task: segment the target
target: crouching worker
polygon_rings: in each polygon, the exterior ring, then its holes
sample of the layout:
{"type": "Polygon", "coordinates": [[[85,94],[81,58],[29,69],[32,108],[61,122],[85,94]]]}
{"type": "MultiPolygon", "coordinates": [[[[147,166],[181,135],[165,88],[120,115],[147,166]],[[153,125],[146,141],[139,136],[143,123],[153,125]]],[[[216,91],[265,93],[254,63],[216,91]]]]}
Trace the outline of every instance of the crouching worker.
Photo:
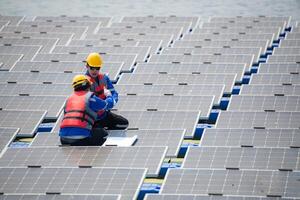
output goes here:
{"type": "Polygon", "coordinates": [[[103,100],[94,95],[94,93],[90,92],[91,83],[90,82],[85,75],[77,75],[73,78],[72,85],[74,89],[74,93],[67,99],[64,109],[64,116],[60,126],[59,134],[62,145],[81,146],[91,146],[102,145],[105,141],[105,137],[109,134],[102,128],[93,128],[95,120],[97,119],[97,113],[109,109],[113,107],[113,99],[111,96],[107,96],[105,100],[103,100]]]}

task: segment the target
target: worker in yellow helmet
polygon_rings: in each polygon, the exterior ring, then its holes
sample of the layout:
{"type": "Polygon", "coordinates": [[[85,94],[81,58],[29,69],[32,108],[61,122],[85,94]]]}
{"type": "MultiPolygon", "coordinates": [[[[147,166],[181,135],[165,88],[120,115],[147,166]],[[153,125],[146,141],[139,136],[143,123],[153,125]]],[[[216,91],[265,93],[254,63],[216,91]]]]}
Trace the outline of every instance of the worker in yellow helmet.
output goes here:
{"type": "Polygon", "coordinates": [[[85,75],[77,75],[73,78],[72,85],[74,89],[74,93],[68,98],[65,104],[64,111],[64,116],[60,125],[60,129],[59,134],[62,144],[65,144],[75,146],[86,146],[102,145],[105,141],[105,137],[109,134],[102,128],[98,128],[94,127],[94,123],[97,118],[97,112],[112,108],[113,106],[113,99],[111,96],[107,96],[105,100],[98,98],[94,93],[90,91],[91,83],[85,75]]]}
{"type": "MultiPolygon", "coordinates": [[[[113,85],[108,75],[100,73],[100,69],[102,68],[103,64],[103,60],[99,53],[94,53],[89,54],[86,59],[86,67],[87,71],[86,73],[91,83],[91,91],[95,93],[98,97],[104,100],[109,96],[113,97],[114,106],[118,101],[118,94],[113,85]]],[[[122,116],[116,114],[112,112],[110,107],[106,109],[98,112],[97,122],[96,120],[95,126],[102,127],[112,130],[121,129],[126,129],[129,123],[127,119],[122,116]]]]}

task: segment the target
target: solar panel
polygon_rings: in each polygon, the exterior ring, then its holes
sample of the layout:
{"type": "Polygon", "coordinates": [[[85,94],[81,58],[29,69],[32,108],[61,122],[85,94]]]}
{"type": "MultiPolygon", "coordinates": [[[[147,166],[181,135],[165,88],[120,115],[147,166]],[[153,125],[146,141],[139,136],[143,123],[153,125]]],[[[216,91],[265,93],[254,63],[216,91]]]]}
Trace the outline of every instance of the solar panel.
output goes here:
{"type": "Polygon", "coordinates": [[[300,38],[300,33],[298,32],[288,32],[285,37],[285,39],[290,40],[296,40],[300,38]]]}
{"type": "Polygon", "coordinates": [[[195,111],[193,112],[187,111],[134,111],[119,111],[115,113],[122,115],[129,121],[129,125],[128,129],[186,129],[186,136],[193,136],[195,132],[197,123],[200,115],[200,111],[195,111]]]}
{"type": "Polygon", "coordinates": [[[288,73],[292,74],[295,73],[299,73],[300,71],[300,64],[296,63],[262,63],[259,65],[258,72],[259,73],[281,73],[279,74],[288,73]]]}
{"type": "Polygon", "coordinates": [[[272,95],[276,96],[291,95],[299,95],[300,93],[300,85],[268,85],[262,84],[264,85],[242,85],[240,92],[241,95],[272,95]]]}
{"type": "Polygon", "coordinates": [[[45,115],[46,115],[46,111],[27,111],[21,110],[23,111],[17,110],[0,110],[0,119],[1,119],[0,123],[0,127],[7,127],[20,128],[20,131],[18,132],[18,136],[23,137],[29,137],[34,135],[37,130],[38,126],[42,121],[45,115]]]}
{"type": "MultiPolygon", "coordinates": [[[[174,37],[173,35],[168,35],[150,34],[141,34],[141,35],[137,33],[125,34],[121,33],[116,35],[107,33],[109,34],[89,34],[85,36],[85,40],[98,40],[103,41],[118,40],[137,41],[149,41],[162,40],[162,46],[165,47],[166,47],[173,41],[174,37]]],[[[1,37],[1,33],[0,35],[1,37]]]]}
{"type": "Polygon", "coordinates": [[[41,50],[42,46],[26,45],[26,46],[21,45],[18,45],[14,46],[0,46],[0,54],[23,54],[22,60],[25,61],[31,61],[35,54],[41,50]]]}
{"type": "Polygon", "coordinates": [[[300,155],[300,150],[297,148],[259,148],[237,147],[189,147],[186,155],[184,159],[182,167],[184,168],[211,169],[231,169],[233,168],[241,170],[241,169],[264,170],[290,170],[299,171],[300,164],[297,160],[300,155]]]}
{"type": "MultiPolygon", "coordinates": [[[[169,129],[160,130],[160,129],[155,130],[151,129],[144,130],[140,130],[136,130],[116,131],[118,130],[113,131],[109,131],[109,136],[119,136],[117,137],[125,136],[129,137],[137,135],[138,139],[134,145],[138,147],[150,146],[154,147],[156,146],[160,147],[163,146],[167,146],[168,148],[166,156],[171,156],[176,157],[179,151],[180,146],[183,140],[184,135],[186,130],[175,129],[177,130],[169,129]]],[[[45,133],[37,134],[34,138],[31,144],[31,147],[42,146],[59,146],[61,145],[59,137],[57,132],[55,133],[51,133],[47,134],[45,133]]]]}
{"type": "Polygon", "coordinates": [[[213,129],[205,129],[199,146],[203,147],[208,146],[216,146],[239,147],[272,147],[285,148],[300,147],[300,130],[298,129],[238,129],[219,129],[221,128],[216,129],[212,128],[213,129]]]}
{"type": "Polygon", "coordinates": [[[103,55],[108,54],[137,54],[137,59],[135,59],[139,62],[144,62],[149,54],[150,52],[151,47],[109,47],[95,46],[91,47],[69,46],[57,46],[53,49],[52,53],[81,53],[98,52],[103,55]]]}
{"type": "Polygon", "coordinates": [[[291,20],[291,16],[287,17],[283,16],[258,16],[254,17],[246,16],[238,16],[234,17],[211,17],[209,21],[212,22],[226,22],[230,23],[239,22],[246,22],[250,21],[254,22],[267,21],[286,21],[288,25],[289,24],[291,20]]]}
{"type": "Polygon", "coordinates": [[[65,83],[69,84],[71,83],[73,78],[77,73],[48,73],[28,72],[1,72],[0,75],[0,83],[38,83],[43,84],[61,83],[65,83]]]}
{"type": "Polygon", "coordinates": [[[257,40],[249,41],[251,40],[243,41],[190,41],[178,40],[180,41],[176,41],[173,45],[173,47],[184,47],[203,48],[207,47],[212,48],[228,48],[245,47],[250,48],[248,47],[255,48],[262,48],[262,53],[265,53],[267,49],[269,41],[263,40],[257,40]]]}
{"type": "Polygon", "coordinates": [[[232,34],[226,33],[228,34],[220,34],[203,33],[199,33],[197,34],[193,34],[185,35],[183,38],[184,41],[216,41],[220,40],[221,41],[238,41],[257,40],[268,40],[269,42],[268,46],[272,46],[272,43],[275,38],[274,39],[275,35],[274,33],[270,33],[250,34],[235,34],[237,33],[232,34]]]}
{"type": "Polygon", "coordinates": [[[17,167],[40,166],[44,168],[47,167],[78,167],[83,166],[90,167],[127,168],[148,168],[147,175],[152,176],[158,176],[162,162],[167,150],[167,147],[94,147],[73,147],[67,146],[69,147],[41,147],[19,148],[10,148],[4,153],[0,160],[0,167],[17,167]]]}
{"type": "Polygon", "coordinates": [[[298,63],[299,65],[300,61],[300,56],[298,55],[270,55],[267,59],[267,63],[298,63]]]}
{"type": "Polygon", "coordinates": [[[154,16],[141,16],[139,17],[123,17],[121,21],[122,22],[150,22],[155,21],[153,22],[158,22],[158,21],[162,23],[165,22],[192,22],[193,26],[192,24],[193,27],[198,23],[199,19],[199,17],[195,17],[177,16],[168,16],[164,17],[154,16]]]}
{"type": "MultiPolygon", "coordinates": [[[[78,61],[84,62],[86,58],[88,55],[88,53],[68,54],[63,54],[54,53],[50,54],[37,54],[34,59],[34,61],[42,61],[55,62],[60,61],[58,62],[65,61],[78,61]]],[[[130,71],[136,61],[137,55],[135,54],[106,54],[101,56],[105,63],[106,62],[124,62],[124,65],[122,66],[122,70],[126,71],[130,71]]]]}
{"type": "Polygon", "coordinates": [[[116,28],[108,27],[106,28],[102,28],[98,29],[98,33],[97,31],[96,34],[100,33],[101,34],[106,34],[111,33],[115,34],[124,33],[129,34],[133,33],[146,34],[155,34],[174,35],[175,38],[179,38],[182,33],[183,33],[183,29],[182,27],[166,28],[159,28],[155,27],[149,28],[133,28],[129,29],[123,28],[116,28]]]}
{"type": "Polygon", "coordinates": [[[236,96],[232,96],[227,110],[232,111],[275,111],[300,111],[300,96],[242,96],[238,96],[234,95],[236,96]]]}
{"type": "Polygon", "coordinates": [[[31,96],[37,96],[42,95],[55,96],[57,95],[68,96],[72,93],[73,89],[70,83],[66,84],[45,84],[19,83],[21,84],[13,83],[0,83],[0,96],[10,95],[31,96]]]}
{"type": "Polygon", "coordinates": [[[275,28],[279,27],[281,28],[281,32],[284,32],[284,30],[287,26],[287,23],[284,21],[257,21],[253,22],[249,21],[247,22],[233,22],[235,23],[228,22],[230,23],[222,22],[204,22],[201,27],[206,28],[245,28],[250,29],[256,27],[254,28],[258,28],[263,27],[263,28],[270,27],[275,27],[275,28]]]}
{"type": "Polygon", "coordinates": [[[193,34],[197,34],[201,33],[206,34],[204,33],[217,34],[253,34],[270,33],[274,33],[275,35],[275,39],[279,39],[280,34],[281,32],[281,28],[279,27],[254,27],[250,28],[234,27],[229,27],[225,28],[198,28],[193,31],[193,34]]]}
{"type": "Polygon", "coordinates": [[[3,200],[24,200],[28,199],[35,200],[55,200],[53,199],[60,200],[83,200],[81,199],[88,200],[120,200],[122,196],[118,195],[111,195],[107,194],[95,195],[79,195],[73,194],[75,195],[54,194],[31,194],[25,195],[27,194],[21,194],[19,195],[2,195],[1,198],[3,200]]]}
{"type": "Polygon", "coordinates": [[[297,74],[254,74],[252,75],[250,80],[250,84],[280,84],[287,85],[296,84],[300,84],[300,75],[296,73],[297,74]]]}
{"type": "Polygon", "coordinates": [[[2,155],[6,150],[9,145],[15,138],[19,130],[18,128],[8,128],[0,127],[0,158],[2,155]]]}
{"type": "Polygon", "coordinates": [[[15,25],[19,23],[20,21],[24,19],[24,16],[2,16],[1,14],[0,19],[0,21],[4,21],[9,22],[9,25],[15,25]]]}
{"type": "Polygon", "coordinates": [[[130,95],[128,96],[119,96],[120,102],[119,100],[118,104],[112,109],[120,111],[125,110],[132,111],[136,110],[143,111],[151,110],[166,111],[190,111],[201,110],[201,117],[208,118],[213,104],[214,96],[163,96],[159,95],[153,96],[142,96],[130,95]]]}
{"type": "Polygon", "coordinates": [[[52,33],[70,33],[74,34],[73,40],[74,39],[80,39],[83,34],[88,30],[88,27],[84,26],[85,27],[69,27],[71,26],[65,27],[51,27],[47,26],[39,27],[18,26],[5,26],[1,31],[1,32],[8,33],[23,33],[41,33],[45,34],[52,33]]]}
{"type": "MultiPolygon", "coordinates": [[[[156,194],[146,193],[145,198],[143,199],[148,200],[188,200],[186,199],[193,200],[266,200],[271,199],[268,197],[258,197],[240,196],[232,196],[228,195],[224,196],[212,195],[204,195],[180,194],[156,194]]],[[[286,200],[291,199],[289,198],[281,198],[279,199],[286,200]]]]}
{"type": "Polygon", "coordinates": [[[282,40],[279,45],[280,49],[282,47],[290,47],[288,48],[295,47],[300,47],[300,40],[298,39],[284,39],[286,40],[282,40]]]}
{"type": "Polygon", "coordinates": [[[239,47],[229,48],[222,48],[218,47],[214,48],[207,47],[199,48],[192,48],[188,47],[184,48],[179,48],[169,47],[171,48],[166,48],[162,50],[162,54],[165,55],[175,54],[186,55],[190,55],[188,54],[195,55],[201,55],[205,54],[219,55],[234,55],[247,54],[254,55],[254,62],[258,62],[259,60],[259,58],[262,53],[262,48],[256,47],[249,48],[247,47],[243,48],[239,47]]]}
{"type": "MultiPolygon", "coordinates": [[[[291,47],[293,48],[285,47],[280,47],[278,48],[274,48],[273,54],[271,55],[290,55],[288,56],[293,55],[299,55],[300,53],[300,47],[291,47]]],[[[300,35],[299,36],[300,38],[300,35]]]]}
{"type": "Polygon", "coordinates": [[[86,40],[80,40],[72,39],[68,44],[68,46],[84,46],[89,47],[98,46],[102,46],[119,47],[131,47],[138,46],[139,41],[129,40],[107,40],[101,40],[93,39],[95,40],[90,40],[84,39],[86,40]]]}
{"type": "Polygon", "coordinates": [[[252,55],[207,55],[209,54],[203,55],[157,55],[157,54],[151,56],[148,61],[150,63],[180,63],[178,64],[183,63],[183,64],[190,63],[195,63],[199,64],[203,63],[204,64],[208,63],[209,64],[214,63],[212,64],[219,63],[245,63],[248,71],[249,72],[251,67],[254,62],[254,56],[252,55]]]}
{"type": "Polygon", "coordinates": [[[193,74],[210,73],[214,74],[227,73],[233,73],[237,74],[236,80],[242,80],[244,74],[246,70],[246,64],[186,64],[180,63],[176,64],[172,63],[171,64],[161,63],[138,63],[135,67],[133,74],[156,74],[163,73],[172,74],[176,73],[183,74],[193,74]]]}
{"type": "Polygon", "coordinates": [[[298,189],[300,185],[298,179],[300,174],[299,172],[281,171],[265,171],[243,170],[215,170],[193,169],[169,169],[165,181],[162,186],[161,193],[176,194],[185,194],[222,195],[243,195],[259,197],[297,197],[300,195],[298,189]]]}
{"type": "Polygon", "coordinates": [[[11,69],[16,63],[18,61],[21,59],[22,59],[23,55],[17,54],[4,54],[0,55],[0,61],[2,64],[0,67],[1,70],[7,71],[11,69]]]}
{"type": "Polygon", "coordinates": [[[17,25],[20,26],[39,27],[47,26],[52,27],[88,27],[88,29],[87,31],[92,33],[98,29],[100,27],[101,23],[100,21],[75,21],[69,22],[71,21],[66,22],[58,21],[22,21],[17,25]]]}
{"type": "Polygon", "coordinates": [[[109,24],[112,18],[110,17],[99,17],[81,16],[36,16],[34,19],[34,21],[38,21],[55,22],[82,22],[86,21],[91,22],[91,21],[96,22],[100,21],[101,22],[101,26],[105,27],[106,26],[109,24]]]}
{"type": "MultiPolygon", "coordinates": [[[[215,97],[214,100],[214,104],[219,104],[223,93],[225,85],[170,85],[121,85],[115,84],[115,88],[121,96],[122,95],[172,95],[176,96],[193,95],[212,95],[215,97]]],[[[0,90],[1,92],[1,87],[0,90]]]]}
{"type": "Polygon", "coordinates": [[[66,45],[69,40],[73,37],[73,33],[48,33],[46,34],[42,32],[28,33],[29,32],[25,33],[5,32],[0,32],[0,38],[20,38],[24,39],[37,38],[59,38],[57,45],[66,45]]]}
{"type": "Polygon", "coordinates": [[[189,32],[189,31],[192,27],[192,22],[170,22],[166,21],[162,22],[154,21],[145,21],[143,22],[116,22],[112,23],[110,27],[123,28],[128,28],[126,29],[135,28],[180,28],[182,27],[184,32],[189,32]]]}
{"type": "Polygon", "coordinates": [[[1,192],[5,194],[74,194],[121,194],[122,199],[135,199],[146,173],[146,169],[133,169],[111,168],[0,168],[0,174],[2,180],[0,184],[1,192]]]}
{"type": "MultiPolygon", "coordinates": [[[[20,61],[19,63],[18,61],[10,71],[17,72],[39,72],[46,73],[44,72],[67,73],[85,73],[86,71],[85,63],[79,61],[71,62],[73,61],[52,62],[37,61],[31,62],[24,62],[20,61]]],[[[101,69],[101,73],[103,73],[108,74],[112,81],[113,80],[117,80],[117,78],[120,72],[123,65],[123,62],[105,62],[102,68],[101,69]]]]}
{"type": "Polygon", "coordinates": [[[2,44],[8,46],[12,46],[10,45],[16,46],[23,45],[21,46],[30,45],[35,45],[42,46],[42,47],[39,51],[39,52],[46,53],[50,52],[53,47],[57,44],[58,40],[58,38],[49,39],[45,38],[40,39],[34,38],[25,38],[27,39],[21,38],[0,38],[0,44],[2,44]]]}
{"type": "Polygon", "coordinates": [[[216,128],[267,128],[265,129],[272,128],[299,128],[300,120],[300,112],[247,112],[227,111],[225,112],[221,111],[216,124],[216,128]]]}
{"type": "Polygon", "coordinates": [[[57,119],[59,115],[63,108],[66,97],[64,96],[0,96],[0,106],[2,109],[23,110],[47,110],[47,114],[45,118],[50,119],[57,119]]]}
{"type": "Polygon", "coordinates": [[[192,84],[224,84],[225,86],[225,92],[231,92],[235,81],[236,81],[236,74],[122,74],[119,79],[118,84],[151,84],[155,85],[166,84],[185,84],[183,85],[192,84]]]}

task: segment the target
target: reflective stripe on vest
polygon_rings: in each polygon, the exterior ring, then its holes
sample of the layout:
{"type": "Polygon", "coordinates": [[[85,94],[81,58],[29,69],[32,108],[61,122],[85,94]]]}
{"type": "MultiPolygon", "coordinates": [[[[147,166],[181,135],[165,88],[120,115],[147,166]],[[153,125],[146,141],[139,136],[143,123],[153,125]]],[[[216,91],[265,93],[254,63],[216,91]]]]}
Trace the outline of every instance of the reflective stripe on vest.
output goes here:
{"type": "Polygon", "coordinates": [[[68,98],[64,109],[64,117],[61,124],[60,128],[69,127],[75,127],[84,128],[90,130],[91,130],[95,120],[98,114],[91,109],[90,110],[89,103],[90,96],[94,93],[90,92],[82,91],[77,91],[68,98]]]}

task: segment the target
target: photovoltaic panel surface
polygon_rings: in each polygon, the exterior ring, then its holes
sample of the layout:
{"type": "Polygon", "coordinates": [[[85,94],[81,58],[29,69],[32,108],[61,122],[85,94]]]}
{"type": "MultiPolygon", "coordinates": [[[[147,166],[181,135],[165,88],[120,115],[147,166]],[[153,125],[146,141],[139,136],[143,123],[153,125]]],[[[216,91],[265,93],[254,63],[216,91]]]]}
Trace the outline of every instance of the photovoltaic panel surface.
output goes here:
{"type": "Polygon", "coordinates": [[[243,47],[223,48],[219,47],[213,48],[207,47],[199,48],[181,47],[183,48],[177,47],[179,48],[173,47],[169,47],[162,50],[162,54],[165,55],[177,54],[184,55],[190,55],[188,54],[194,55],[203,54],[222,55],[232,55],[247,54],[254,55],[254,62],[258,62],[260,54],[262,54],[262,48],[256,47],[247,47],[241,48],[243,47]]]}
{"type": "Polygon", "coordinates": [[[288,25],[292,17],[291,16],[287,17],[283,16],[257,16],[253,17],[249,16],[237,16],[235,17],[211,17],[209,21],[210,22],[226,22],[230,23],[241,22],[246,22],[251,21],[255,23],[255,22],[272,21],[286,21],[288,25]]]}
{"type": "Polygon", "coordinates": [[[138,46],[139,41],[131,40],[124,40],[126,41],[119,39],[121,40],[105,40],[91,39],[79,40],[73,39],[75,40],[71,40],[68,44],[68,46],[79,46],[86,47],[101,46],[118,47],[131,47],[138,46]]]}
{"type": "Polygon", "coordinates": [[[0,32],[0,37],[5,38],[21,38],[25,39],[36,38],[58,38],[59,40],[57,44],[58,45],[66,45],[69,40],[72,39],[73,35],[73,33],[48,33],[46,34],[42,32],[29,33],[29,32],[24,33],[6,32],[0,32]]]}
{"type": "Polygon", "coordinates": [[[267,110],[274,111],[300,111],[300,96],[246,96],[234,95],[236,96],[232,96],[227,110],[232,111],[263,111],[267,110]]]}
{"type": "Polygon", "coordinates": [[[296,74],[298,73],[294,74],[254,74],[252,75],[250,80],[250,84],[284,84],[282,85],[300,84],[300,74],[296,74]]]}
{"type": "MultiPolygon", "coordinates": [[[[225,88],[225,85],[218,84],[214,84],[208,85],[204,84],[198,85],[200,84],[178,85],[163,84],[157,85],[146,85],[138,84],[140,85],[121,84],[123,85],[116,84],[115,87],[119,94],[128,95],[172,95],[176,96],[197,95],[212,95],[215,97],[214,100],[214,104],[219,104],[221,100],[221,98],[225,88]]],[[[0,90],[1,92],[1,87],[0,90]]]]}
{"type": "Polygon", "coordinates": [[[280,171],[265,171],[243,170],[215,170],[193,169],[170,169],[167,174],[161,190],[162,194],[166,193],[179,194],[201,194],[206,195],[210,194],[221,195],[237,195],[261,197],[271,196],[282,197],[298,197],[300,184],[297,180],[299,178],[300,172],[280,171]]]}
{"type": "Polygon", "coordinates": [[[207,117],[208,119],[213,104],[214,96],[156,96],[143,96],[129,95],[125,96],[121,95],[123,96],[119,96],[119,101],[117,105],[112,109],[120,111],[124,110],[131,111],[137,110],[140,111],[154,110],[161,111],[192,111],[201,110],[201,117],[207,117]]]}
{"type": "Polygon", "coordinates": [[[70,83],[66,84],[40,84],[22,83],[18,84],[14,83],[0,83],[0,96],[13,95],[28,96],[37,96],[41,95],[58,96],[60,95],[65,96],[69,96],[73,91],[73,89],[70,83]]]}
{"type": "Polygon", "coordinates": [[[73,46],[57,46],[53,49],[52,53],[84,53],[97,52],[101,54],[101,55],[110,54],[137,54],[137,61],[142,62],[144,62],[149,54],[150,52],[151,47],[140,47],[142,46],[136,47],[109,47],[95,46],[91,47],[73,46]]]}
{"type": "Polygon", "coordinates": [[[287,40],[282,40],[279,45],[279,47],[289,47],[287,48],[296,47],[300,47],[300,40],[298,39],[285,39],[287,40]]]}
{"type": "MultiPolygon", "coordinates": [[[[139,130],[125,130],[127,131],[119,130],[109,130],[109,136],[113,136],[122,137],[120,136],[129,137],[137,135],[138,139],[134,145],[139,147],[150,146],[154,147],[157,146],[167,146],[168,148],[166,156],[177,156],[179,149],[186,131],[183,129],[165,129],[161,130],[159,129],[155,130],[151,129],[139,130]]],[[[61,145],[59,137],[57,132],[53,133],[46,134],[46,133],[37,134],[34,138],[31,144],[32,147],[51,146],[59,146],[61,145]]]]}
{"type": "Polygon", "coordinates": [[[216,128],[265,128],[267,129],[272,128],[299,128],[300,122],[300,112],[248,112],[226,111],[221,111],[216,124],[216,128]]]}
{"type": "Polygon", "coordinates": [[[175,73],[184,74],[193,74],[210,73],[214,74],[227,73],[237,74],[236,80],[242,80],[242,76],[243,76],[246,70],[246,64],[230,64],[226,63],[214,64],[188,64],[180,63],[176,64],[172,63],[169,64],[165,63],[138,63],[135,67],[133,74],[161,74],[165,73],[170,74],[177,74],[175,73]]]}
{"type": "Polygon", "coordinates": [[[2,109],[21,110],[47,110],[46,118],[57,119],[59,115],[63,108],[65,100],[68,98],[64,96],[0,96],[0,106],[2,109]]]}
{"type": "Polygon", "coordinates": [[[26,39],[20,38],[0,38],[0,44],[7,45],[11,45],[15,46],[22,45],[22,46],[29,45],[35,45],[42,46],[42,48],[40,50],[41,53],[47,53],[57,44],[58,40],[58,38],[48,39],[49,38],[44,38],[40,39],[36,38],[37,39],[31,38],[26,39]]]}
{"type": "MultiPolygon", "coordinates": [[[[274,51],[272,55],[299,55],[300,53],[300,47],[291,47],[293,48],[287,47],[282,47],[278,48],[274,48],[274,51]]],[[[300,39],[300,33],[298,38],[300,39]]]]}
{"type": "Polygon", "coordinates": [[[42,147],[20,148],[11,148],[6,151],[0,159],[0,167],[16,167],[39,166],[43,168],[52,167],[93,167],[128,168],[148,168],[147,174],[150,175],[157,176],[159,172],[162,162],[167,150],[167,147],[98,147],[69,147],[42,147]]]}
{"type": "Polygon", "coordinates": [[[281,73],[279,74],[288,73],[292,74],[295,73],[299,73],[300,71],[300,64],[294,63],[262,63],[259,65],[258,72],[259,73],[281,73]]]}
{"type": "Polygon", "coordinates": [[[255,85],[242,85],[240,92],[241,95],[272,95],[276,96],[291,95],[300,95],[300,85],[272,85],[259,84],[255,85]]]}
{"type": "Polygon", "coordinates": [[[20,21],[24,19],[24,16],[2,16],[1,14],[0,18],[0,22],[1,21],[9,22],[9,25],[15,25],[20,22],[20,21]]]}
{"type": "MultiPolygon", "coordinates": [[[[16,72],[51,72],[72,73],[85,73],[86,71],[85,63],[79,61],[75,62],[70,61],[56,62],[46,62],[40,61],[28,62],[24,62],[20,61],[22,62],[17,62],[11,70],[11,71],[16,72]]],[[[112,80],[116,80],[118,75],[120,72],[122,68],[123,64],[123,62],[105,62],[100,72],[103,73],[108,74],[111,79],[112,80]]]]}
{"type": "Polygon", "coordinates": [[[122,74],[119,79],[118,84],[151,84],[155,85],[168,84],[175,84],[179,85],[182,84],[186,85],[193,84],[224,84],[225,86],[225,92],[231,92],[235,81],[236,81],[236,74],[122,74]]]}
{"type": "Polygon", "coordinates": [[[0,83],[32,83],[41,84],[46,83],[44,84],[61,83],[69,84],[71,83],[74,76],[81,73],[48,73],[28,72],[1,72],[0,75],[0,83]]]}
{"type": "Polygon", "coordinates": [[[41,123],[46,114],[46,111],[27,111],[7,110],[0,110],[0,119],[1,119],[0,123],[0,127],[7,127],[20,128],[20,131],[18,132],[18,136],[23,137],[21,136],[28,137],[33,136],[35,133],[39,124],[41,123]]]}
{"type": "Polygon", "coordinates": [[[1,157],[3,153],[9,145],[15,138],[19,130],[18,128],[5,128],[0,127],[0,157],[1,157]]]}
{"type": "MultiPolygon", "coordinates": [[[[84,62],[86,58],[88,55],[88,53],[68,54],[57,54],[51,53],[53,54],[38,54],[34,57],[33,61],[42,61],[55,62],[60,61],[58,62],[65,61],[73,61],[84,62]]],[[[137,55],[135,54],[126,54],[128,55],[122,54],[106,54],[101,56],[104,61],[107,62],[124,62],[124,65],[122,66],[122,70],[126,71],[130,71],[136,61],[137,55]]]]}
{"type": "Polygon", "coordinates": [[[192,41],[178,40],[180,41],[176,41],[173,45],[173,47],[181,47],[206,48],[206,47],[213,48],[233,48],[240,47],[244,48],[246,47],[262,48],[262,53],[265,53],[267,49],[269,42],[270,41],[262,40],[255,40],[249,41],[251,40],[243,41],[192,41]]]}
{"type": "MultiPolygon", "coordinates": [[[[267,200],[271,198],[267,197],[258,197],[240,196],[232,196],[228,195],[224,196],[213,195],[207,196],[209,195],[201,195],[183,194],[155,194],[147,193],[145,197],[145,200],[188,200],[186,199],[193,200],[267,200]]],[[[286,200],[291,199],[289,198],[281,198],[279,199],[286,200]]]]}
{"type": "Polygon", "coordinates": [[[11,69],[17,62],[18,61],[22,59],[23,55],[21,54],[4,54],[0,55],[0,61],[2,64],[0,67],[1,70],[3,70],[7,71],[11,69]]]}
{"type": "Polygon", "coordinates": [[[73,33],[74,35],[73,39],[80,39],[83,34],[88,30],[88,27],[85,26],[81,27],[46,27],[48,26],[40,27],[36,27],[18,26],[7,26],[2,29],[2,32],[7,33],[40,33],[42,32],[43,34],[54,33],[73,33]]]}
{"type": "Polygon", "coordinates": [[[81,194],[85,193],[92,194],[121,194],[121,199],[133,199],[137,197],[138,191],[145,176],[146,169],[133,169],[111,168],[0,168],[0,176],[3,181],[0,182],[0,189],[3,194],[43,194],[48,193],[73,194],[81,194]],[[34,185],[38,185],[40,187],[31,187],[34,185]]]}
{"type": "Polygon", "coordinates": [[[189,147],[186,155],[184,159],[182,167],[185,168],[210,169],[235,169],[270,170],[288,170],[299,171],[300,165],[298,161],[300,154],[299,148],[260,148],[238,147],[189,147]]]}
{"type": "Polygon", "coordinates": [[[279,27],[259,27],[245,28],[239,27],[241,28],[233,27],[229,27],[225,29],[223,28],[198,28],[193,31],[193,34],[197,34],[201,33],[206,34],[206,33],[215,34],[252,34],[269,33],[274,33],[275,35],[275,39],[278,39],[280,35],[281,31],[281,28],[279,27]]]}
{"type": "Polygon", "coordinates": [[[195,132],[197,123],[200,115],[200,111],[189,112],[179,111],[145,111],[118,111],[116,113],[121,115],[128,119],[129,123],[128,129],[186,129],[186,136],[193,136],[195,132]]]}
{"type": "Polygon", "coordinates": [[[290,40],[296,40],[300,38],[300,33],[298,32],[289,32],[288,34],[287,32],[285,39],[290,40]]]}
{"type": "Polygon", "coordinates": [[[217,146],[238,147],[268,147],[289,148],[296,147],[300,147],[300,129],[240,129],[222,129],[219,128],[215,129],[205,129],[199,146],[203,147],[208,146],[217,146]]]}
{"type": "Polygon", "coordinates": [[[300,61],[300,57],[299,54],[297,55],[271,55],[267,58],[267,62],[270,63],[298,63],[299,65],[300,61]]]}
{"type": "Polygon", "coordinates": [[[21,194],[19,195],[2,195],[1,198],[3,200],[47,200],[91,200],[120,200],[121,196],[119,195],[108,195],[110,194],[104,195],[106,194],[96,195],[75,195],[53,194],[34,194],[36,195],[31,194],[25,195],[27,194],[21,194]]]}
{"type": "Polygon", "coordinates": [[[149,59],[149,63],[184,63],[182,64],[189,63],[195,63],[199,64],[203,63],[204,64],[209,63],[207,64],[214,63],[239,63],[246,64],[248,72],[254,61],[254,56],[252,55],[152,55],[149,59]]]}
{"type": "Polygon", "coordinates": [[[19,55],[23,54],[22,60],[25,61],[30,61],[34,56],[37,53],[41,50],[42,46],[34,45],[15,45],[11,46],[0,46],[0,54],[19,54],[19,55]]]}

